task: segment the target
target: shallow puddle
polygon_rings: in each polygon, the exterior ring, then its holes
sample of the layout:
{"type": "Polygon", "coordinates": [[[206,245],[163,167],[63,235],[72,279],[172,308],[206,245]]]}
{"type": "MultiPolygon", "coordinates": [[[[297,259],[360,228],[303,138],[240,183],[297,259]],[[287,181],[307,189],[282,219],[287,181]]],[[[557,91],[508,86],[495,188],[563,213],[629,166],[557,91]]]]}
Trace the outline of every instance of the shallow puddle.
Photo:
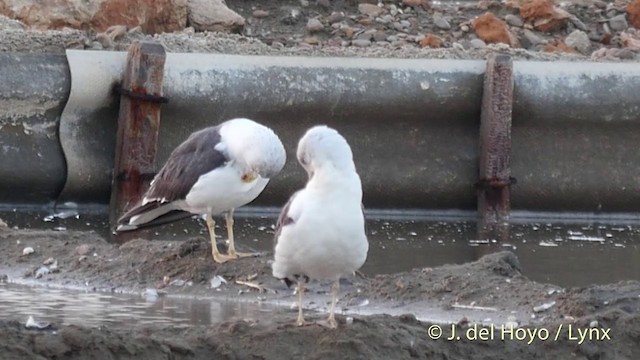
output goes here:
{"type": "MultiPolygon", "coordinates": [[[[542,222],[512,223],[507,238],[502,241],[479,239],[475,221],[435,221],[434,217],[408,218],[393,216],[394,220],[369,219],[366,224],[370,245],[369,255],[362,271],[368,275],[406,271],[415,268],[433,267],[445,264],[459,264],[475,260],[488,253],[503,250],[513,251],[520,260],[524,275],[533,280],[563,286],[584,286],[609,283],[631,279],[640,280],[640,224],[625,220],[618,222],[612,220],[609,224],[590,222],[571,223],[568,219],[546,219],[542,222]]],[[[60,231],[75,230],[93,230],[105,237],[109,236],[108,224],[105,215],[78,214],[72,211],[55,214],[30,213],[1,212],[0,217],[11,226],[34,229],[48,229],[60,231]]],[[[252,216],[238,212],[235,224],[236,237],[239,247],[259,251],[272,251],[275,217],[274,213],[252,216]]],[[[204,222],[196,217],[150,230],[154,239],[174,241],[196,236],[208,236],[204,222]]],[[[223,222],[220,218],[217,223],[217,233],[220,238],[226,238],[226,230],[223,222]]]]}
{"type": "Polygon", "coordinates": [[[73,324],[77,325],[92,326],[108,325],[112,327],[142,325],[165,325],[173,327],[181,327],[195,325],[208,325],[235,320],[267,320],[273,318],[273,312],[285,311],[280,307],[257,302],[224,301],[213,299],[199,299],[158,296],[148,293],[137,295],[99,293],[24,286],[12,284],[0,284],[0,312],[2,320],[16,320],[26,324],[28,317],[33,316],[36,321],[51,323],[54,326],[73,324]]]}

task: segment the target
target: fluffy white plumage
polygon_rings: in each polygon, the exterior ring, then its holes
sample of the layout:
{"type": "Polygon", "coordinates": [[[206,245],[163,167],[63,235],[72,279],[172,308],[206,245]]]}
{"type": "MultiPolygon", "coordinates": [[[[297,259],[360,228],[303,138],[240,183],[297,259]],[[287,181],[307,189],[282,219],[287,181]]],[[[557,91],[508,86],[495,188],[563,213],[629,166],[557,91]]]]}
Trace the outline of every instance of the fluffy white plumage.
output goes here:
{"type": "MultiPolygon", "coordinates": [[[[309,180],[304,188],[292,196],[281,214],[276,232],[275,260],[272,265],[273,275],[281,279],[289,279],[305,277],[316,279],[325,279],[334,281],[333,295],[329,326],[335,327],[334,309],[340,277],[354,272],[364,264],[367,256],[368,248],[362,204],[362,192],[361,183],[354,164],[351,150],[346,140],[335,130],[325,126],[316,126],[307,131],[298,144],[297,158],[309,175],[309,180]]],[[[298,280],[298,294],[302,297],[303,287],[302,280],[298,280]]],[[[303,324],[301,302],[298,323],[303,324]]]]}

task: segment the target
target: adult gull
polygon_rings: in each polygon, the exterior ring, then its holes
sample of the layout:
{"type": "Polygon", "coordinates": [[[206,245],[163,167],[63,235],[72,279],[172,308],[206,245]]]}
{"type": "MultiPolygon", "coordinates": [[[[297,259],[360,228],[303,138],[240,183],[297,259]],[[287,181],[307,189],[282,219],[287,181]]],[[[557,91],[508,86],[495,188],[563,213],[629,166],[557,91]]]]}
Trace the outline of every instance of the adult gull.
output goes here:
{"type": "Polygon", "coordinates": [[[286,156],[285,150],[279,138],[271,129],[249,119],[237,118],[195,132],[172,152],[164,165],[152,181],[148,190],[140,201],[119,219],[116,231],[128,231],[167,223],[197,214],[205,214],[211,242],[213,259],[219,263],[240,257],[254,255],[237,252],[235,248],[233,229],[233,214],[235,209],[252,201],[263,191],[270,179],[279,173],[285,164],[286,156]],[[215,223],[212,216],[225,212],[229,244],[227,255],[221,254],[218,249],[215,237],[215,223]]]}
{"type": "Polygon", "coordinates": [[[339,289],[339,281],[342,276],[353,273],[361,267],[366,260],[368,248],[362,204],[362,192],[361,181],[354,164],[351,150],[346,140],[335,130],[326,126],[317,126],[308,130],[299,142],[297,150],[297,159],[309,176],[306,186],[292,196],[284,207],[277,221],[275,239],[275,257],[272,267],[273,276],[284,280],[289,287],[295,279],[297,283],[298,307],[297,325],[301,326],[305,324],[302,308],[302,300],[305,284],[310,279],[332,280],[332,297],[329,317],[326,322],[329,327],[336,328],[337,324],[334,313],[339,289]]]}

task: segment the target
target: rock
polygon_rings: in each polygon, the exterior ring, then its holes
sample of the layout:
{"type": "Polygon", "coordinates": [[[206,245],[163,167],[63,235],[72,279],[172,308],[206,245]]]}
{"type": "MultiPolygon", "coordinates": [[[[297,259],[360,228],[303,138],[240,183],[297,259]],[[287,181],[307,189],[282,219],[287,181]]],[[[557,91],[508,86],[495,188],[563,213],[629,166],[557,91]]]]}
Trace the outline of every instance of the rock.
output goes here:
{"type": "Polygon", "coordinates": [[[223,0],[188,0],[188,19],[189,25],[193,27],[196,31],[216,31],[221,32],[238,31],[245,25],[245,19],[234,11],[228,8],[223,0]]]}
{"type": "Polygon", "coordinates": [[[603,47],[595,51],[591,55],[591,59],[596,60],[607,59],[616,60],[620,59],[627,60],[634,59],[635,55],[633,51],[629,49],[607,48],[603,47]]]}
{"type": "Polygon", "coordinates": [[[553,0],[533,0],[522,5],[520,9],[520,14],[525,21],[532,23],[537,30],[545,32],[553,31],[563,27],[571,16],[568,12],[562,9],[555,7],[553,0]]]}
{"type": "Polygon", "coordinates": [[[89,254],[91,250],[90,246],[87,244],[83,244],[78,246],[75,248],[75,253],[78,255],[83,256],[89,254]]]}
{"type": "Polygon", "coordinates": [[[258,18],[265,18],[269,16],[270,15],[269,11],[262,10],[260,9],[256,9],[252,14],[253,17],[258,18]]]}
{"type": "Polygon", "coordinates": [[[472,24],[475,32],[478,37],[487,43],[503,43],[513,47],[521,47],[515,35],[510,32],[505,22],[499,19],[491,12],[487,12],[473,20],[472,24]]]}
{"type": "Polygon", "coordinates": [[[383,9],[382,8],[377,6],[377,5],[365,3],[360,3],[358,6],[358,10],[361,14],[366,15],[373,17],[379,16],[383,11],[383,9]]]}
{"type": "Polygon", "coordinates": [[[317,45],[321,42],[320,41],[317,37],[313,36],[312,37],[308,37],[304,39],[304,43],[311,45],[317,45]]]}
{"type": "Polygon", "coordinates": [[[376,21],[379,23],[384,24],[388,24],[392,22],[393,22],[394,18],[391,14],[387,14],[380,17],[376,18],[376,21]]]}
{"type": "Polygon", "coordinates": [[[331,5],[330,0],[317,0],[317,3],[318,5],[327,9],[331,8],[331,5]]]}
{"type": "Polygon", "coordinates": [[[353,46],[360,47],[367,47],[371,45],[371,43],[369,40],[363,39],[356,39],[351,42],[351,43],[353,46]]]}
{"type": "Polygon", "coordinates": [[[539,45],[542,44],[546,44],[547,42],[545,39],[531,31],[525,29],[523,33],[523,37],[533,46],[539,45]]]}
{"type": "Polygon", "coordinates": [[[575,30],[565,38],[564,42],[567,46],[575,49],[579,52],[586,55],[590,53],[591,43],[589,38],[587,34],[583,31],[579,30],[575,30]]]}
{"type": "Polygon", "coordinates": [[[354,33],[353,27],[352,29],[351,27],[344,25],[346,26],[341,27],[340,29],[343,33],[346,38],[350,39],[353,37],[354,33]]]}
{"type": "Polygon", "coordinates": [[[310,19],[309,19],[306,26],[306,30],[310,32],[311,33],[322,31],[324,29],[324,25],[318,19],[314,18],[310,19]]]}
{"type": "Polygon", "coordinates": [[[628,29],[628,25],[625,14],[621,14],[613,17],[609,19],[609,25],[613,31],[622,31],[628,29]]]}
{"type": "Polygon", "coordinates": [[[442,45],[442,39],[438,37],[431,33],[428,33],[420,42],[420,46],[423,48],[427,47],[432,48],[440,48],[442,45]]]}
{"type": "Polygon", "coordinates": [[[577,28],[580,30],[584,31],[588,31],[588,27],[578,18],[577,17],[572,15],[569,19],[572,24],[577,28]]]}
{"type": "Polygon", "coordinates": [[[576,53],[576,50],[572,48],[567,46],[564,42],[559,42],[556,44],[550,44],[546,45],[543,49],[544,52],[561,52],[572,53],[576,53]]]}
{"type": "Polygon", "coordinates": [[[593,3],[597,8],[604,9],[607,7],[607,2],[600,0],[594,0],[593,3]]]}
{"type": "Polygon", "coordinates": [[[34,247],[25,247],[22,252],[22,255],[25,256],[29,255],[34,253],[36,251],[32,248],[34,247]]]}
{"type": "Polygon", "coordinates": [[[281,22],[288,25],[294,25],[298,23],[301,17],[301,11],[298,9],[291,9],[291,11],[285,16],[281,19],[281,22]]]}
{"type": "Polygon", "coordinates": [[[435,13],[433,17],[433,21],[435,26],[439,28],[444,30],[448,30],[451,29],[451,26],[447,20],[440,14],[435,13]]]}
{"type": "Polygon", "coordinates": [[[298,0],[300,1],[300,5],[303,7],[308,7],[309,5],[309,1],[307,0],[298,0]]]}
{"type": "Polygon", "coordinates": [[[345,17],[343,13],[336,12],[332,12],[327,18],[327,22],[331,24],[333,24],[342,21],[345,17]]]}
{"type": "Polygon", "coordinates": [[[387,39],[387,35],[382,31],[376,31],[373,35],[373,40],[377,42],[386,41],[387,39]]]}
{"type": "Polygon", "coordinates": [[[469,41],[471,48],[478,49],[484,48],[486,47],[486,43],[483,40],[479,39],[473,39],[469,41]]]}
{"type": "Polygon", "coordinates": [[[113,49],[115,46],[115,44],[111,38],[105,33],[99,33],[101,34],[97,34],[95,40],[101,45],[100,48],[103,49],[113,49]]]}
{"type": "Polygon", "coordinates": [[[505,16],[505,20],[509,25],[518,27],[522,27],[524,24],[523,20],[518,16],[513,14],[509,14],[505,16]]]}
{"type": "Polygon", "coordinates": [[[633,1],[627,5],[625,9],[628,15],[631,25],[638,29],[640,29],[640,0],[635,0],[633,1]]]}
{"type": "Polygon", "coordinates": [[[4,229],[8,228],[8,224],[1,219],[0,220],[0,228],[6,228],[4,229]]]}
{"type": "Polygon", "coordinates": [[[554,301],[551,302],[542,304],[538,306],[533,307],[533,311],[536,312],[542,312],[547,310],[554,306],[557,303],[554,301]]]}
{"type": "Polygon", "coordinates": [[[425,9],[427,9],[431,6],[430,5],[428,0],[402,0],[402,4],[408,6],[417,7],[421,7],[425,9]]]}
{"type": "Polygon", "coordinates": [[[78,29],[92,29],[98,32],[102,32],[114,25],[123,25],[129,27],[141,26],[145,33],[157,33],[178,31],[183,29],[187,22],[187,0],[141,0],[137,1],[121,0],[97,0],[93,1],[77,0],[35,1],[13,0],[3,0],[0,6],[0,15],[5,15],[20,21],[30,28],[39,30],[71,28],[78,29]]]}
{"type": "Polygon", "coordinates": [[[640,36],[637,35],[635,36],[631,34],[624,32],[620,34],[620,38],[623,45],[628,48],[633,49],[640,49],[640,36]]]}
{"type": "Polygon", "coordinates": [[[15,20],[3,15],[0,15],[0,30],[21,30],[25,29],[26,25],[21,22],[17,20],[15,20]]]}

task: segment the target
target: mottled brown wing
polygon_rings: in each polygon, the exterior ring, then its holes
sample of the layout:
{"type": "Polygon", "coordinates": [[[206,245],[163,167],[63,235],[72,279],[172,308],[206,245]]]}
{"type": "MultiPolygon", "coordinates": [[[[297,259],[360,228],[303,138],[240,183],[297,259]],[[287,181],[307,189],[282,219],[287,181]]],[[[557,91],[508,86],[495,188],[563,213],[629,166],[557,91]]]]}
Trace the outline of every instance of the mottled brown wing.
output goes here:
{"type": "Polygon", "coordinates": [[[297,191],[290,197],[288,201],[284,206],[279,215],[276,225],[274,239],[274,251],[276,246],[283,227],[294,223],[294,221],[289,215],[289,210],[292,203],[294,199],[300,191],[297,191]]]}

